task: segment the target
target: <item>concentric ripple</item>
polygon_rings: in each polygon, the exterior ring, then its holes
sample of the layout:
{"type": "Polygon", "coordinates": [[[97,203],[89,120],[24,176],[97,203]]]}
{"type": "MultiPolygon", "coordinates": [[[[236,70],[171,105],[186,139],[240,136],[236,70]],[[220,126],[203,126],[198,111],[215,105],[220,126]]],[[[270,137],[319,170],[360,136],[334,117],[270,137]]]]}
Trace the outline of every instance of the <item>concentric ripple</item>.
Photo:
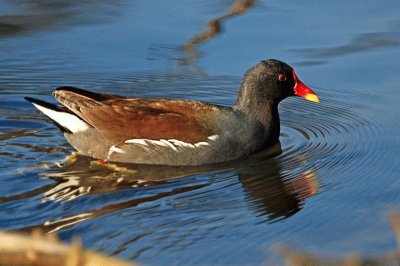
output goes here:
{"type": "MultiPolygon", "coordinates": [[[[297,99],[287,101],[281,104],[281,110],[282,132],[281,140],[284,152],[280,157],[282,160],[282,164],[290,170],[296,157],[300,156],[316,169],[320,175],[339,164],[343,166],[352,160],[361,158],[366,159],[368,158],[363,140],[366,141],[377,134],[378,125],[377,121],[372,121],[366,107],[355,104],[345,99],[341,99],[321,88],[317,88],[320,92],[321,103],[317,105],[301,101],[297,99]]],[[[346,98],[355,99],[360,103],[360,98],[365,96],[358,93],[347,91],[346,98]]]]}

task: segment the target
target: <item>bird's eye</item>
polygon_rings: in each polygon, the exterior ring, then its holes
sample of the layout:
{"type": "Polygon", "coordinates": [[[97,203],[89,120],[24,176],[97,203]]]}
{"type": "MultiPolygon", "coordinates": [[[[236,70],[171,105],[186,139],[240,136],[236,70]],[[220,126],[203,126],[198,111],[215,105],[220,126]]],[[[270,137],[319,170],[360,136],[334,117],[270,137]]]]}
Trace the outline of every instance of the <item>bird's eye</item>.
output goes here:
{"type": "Polygon", "coordinates": [[[279,81],[283,81],[281,82],[286,81],[287,78],[286,75],[282,74],[278,74],[280,75],[278,77],[279,81]]]}

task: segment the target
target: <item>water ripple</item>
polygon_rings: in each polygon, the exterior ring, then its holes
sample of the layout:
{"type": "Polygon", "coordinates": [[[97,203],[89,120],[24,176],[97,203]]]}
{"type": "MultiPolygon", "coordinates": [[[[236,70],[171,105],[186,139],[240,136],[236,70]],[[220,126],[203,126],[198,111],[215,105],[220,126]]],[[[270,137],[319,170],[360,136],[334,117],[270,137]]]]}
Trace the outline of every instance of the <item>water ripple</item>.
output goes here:
{"type": "MultiPolygon", "coordinates": [[[[44,185],[31,191],[16,192],[5,190],[0,202],[12,208],[28,202],[36,208],[51,211],[33,218],[23,212],[17,214],[13,219],[23,221],[23,224],[10,223],[17,230],[30,230],[38,227],[47,232],[78,230],[82,232],[93,223],[100,228],[109,228],[108,224],[112,224],[112,229],[97,230],[86,236],[95,242],[99,239],[110,239],[98,248],[112,254],[134,259],[145,255],[149,249],[165,254],[173,250],[189,249],[207,239],[210,234],[222,235],[227,224],[239,232],[249,224],[276,223],[295,215],[304,208],[313,196],[344,186],[358,176],[374,173],[367,167],[392,155],[382,149],[380,156],[371,156],[371,150],[379,150],[379,147],[366,147],[366,141],[375,146],[380,143],[369,141],[381,133],[381,123],[387,123],[387,118],[380,113],[371,113],[370,109],[359,102],[367,103],[376,97],[350,91],[341,96],[334,95],[329,89],[317,88],[321,100],[321,104],[313,104],[300,99],[289,99],[280,104],[281,126],[281,154],[271,158],[270,154],[252,156],[246,160],[201,167],[175,167],[99,164],[96,160],[74,155],[65,160],[72,150],[57,129],[38,112],[27,112],[30,103],[24,103],[21,96],[34,94],[51,99],[49,93],[54,87],[68,83],[63,77],[50,75],[44,80],[27,77],[19,82],[11,82],[18,78],[7,76],[8,80],[0,79],[0,91],[15,101],[17,107],[9,115],[6,111],[8,104],[0,102],[0,113],[15,124],[19,129],[1,128],[2,146],[7,148],[7,153],[0,154],[0,159],[8,165],[17,163],[11,159],[13,154],[29,161],[29,165],[20,162],[18,171],[30,177],[38,177],[46,181],[44,185]],[[27,83],[37,85],[37,90],[24,87],[27,83]],[[14,87],[3,87],[4,83],[13,83],[14,87]]],[[[97,91],[136,96],[155,97],[174,97],[204,100],[230,106],[235,100],[237,78],[178,75],[103,75],[94,79],[89,73],[72,76],[81,87],[97,91]]]]}

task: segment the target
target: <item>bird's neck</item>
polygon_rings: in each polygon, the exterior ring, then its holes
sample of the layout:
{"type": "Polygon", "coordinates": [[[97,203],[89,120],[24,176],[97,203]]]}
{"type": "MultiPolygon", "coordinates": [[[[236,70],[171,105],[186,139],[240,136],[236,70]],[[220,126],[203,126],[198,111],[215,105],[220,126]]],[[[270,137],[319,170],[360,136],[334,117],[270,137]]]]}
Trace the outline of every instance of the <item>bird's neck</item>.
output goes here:
{"type": "Polygon", "coordinates": [[[278,110],[278,104],[268,100],[256,99],[247,99],[246,100],[238,99],[237,103],[234,105],[233,109],[237,112],[244,114],[250,120],[254,121],[262,126],[262,134],[265,138],[266,144],[267,145],[273,144],[279,141],[280,127],[280,122],[278,110]]]}

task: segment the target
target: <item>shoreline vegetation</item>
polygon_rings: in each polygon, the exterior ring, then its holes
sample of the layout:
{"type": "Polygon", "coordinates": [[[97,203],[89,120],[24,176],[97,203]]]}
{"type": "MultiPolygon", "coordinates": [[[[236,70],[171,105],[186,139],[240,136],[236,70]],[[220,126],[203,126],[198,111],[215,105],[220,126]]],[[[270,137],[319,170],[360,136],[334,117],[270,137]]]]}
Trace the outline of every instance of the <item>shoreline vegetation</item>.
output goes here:
{"type": "MultiPolygon", "coordinates": [[[[125,261],[96,252],[85,250],[79,241],[76,237],[69,246],[59,241],[56,234],[44,234],[39,230],[35,229],[31,234],[27,234],[12,232],[0,232],[0,265],[12,266],[21,265],[35,265],[42,266],[53,265],[82,266],[96,265],[131,266],[139,265],[134,263],[125,261]]],[[[373,257],[364,257],[359,255],[355,252],[350,253],[341,257],[334,257],[302,251],[285,244],[274,245],[272,248],[273,253],[284,259],[285,265],[296,266],[315,266],[319,265],[334,266],[344,265],[349,266],[376,265],[397,265],[400,261],[400,212],[396,211],[389,214],[389,220],[398,246],[396,250],[389,251],[379,256],[373,257]]],[[[265,265],[269,265],[266,260],[265,265]]]]}
{"type": "Polygon", "coordinates": [[[60,242],[55,234],[44,234],[39,230],[34,230],[31,234],[27,234],[12,232],[0,232],[0,265],[13,266],[29,265],[44,266],[60,265],[73,266],[110,265],[115,266],[134,266],[138,264],[128,262],[115,258],[104,255],[98,252],[89,251],[82,248],[80,241],[76,239],[69,245],[60,242]]]}

